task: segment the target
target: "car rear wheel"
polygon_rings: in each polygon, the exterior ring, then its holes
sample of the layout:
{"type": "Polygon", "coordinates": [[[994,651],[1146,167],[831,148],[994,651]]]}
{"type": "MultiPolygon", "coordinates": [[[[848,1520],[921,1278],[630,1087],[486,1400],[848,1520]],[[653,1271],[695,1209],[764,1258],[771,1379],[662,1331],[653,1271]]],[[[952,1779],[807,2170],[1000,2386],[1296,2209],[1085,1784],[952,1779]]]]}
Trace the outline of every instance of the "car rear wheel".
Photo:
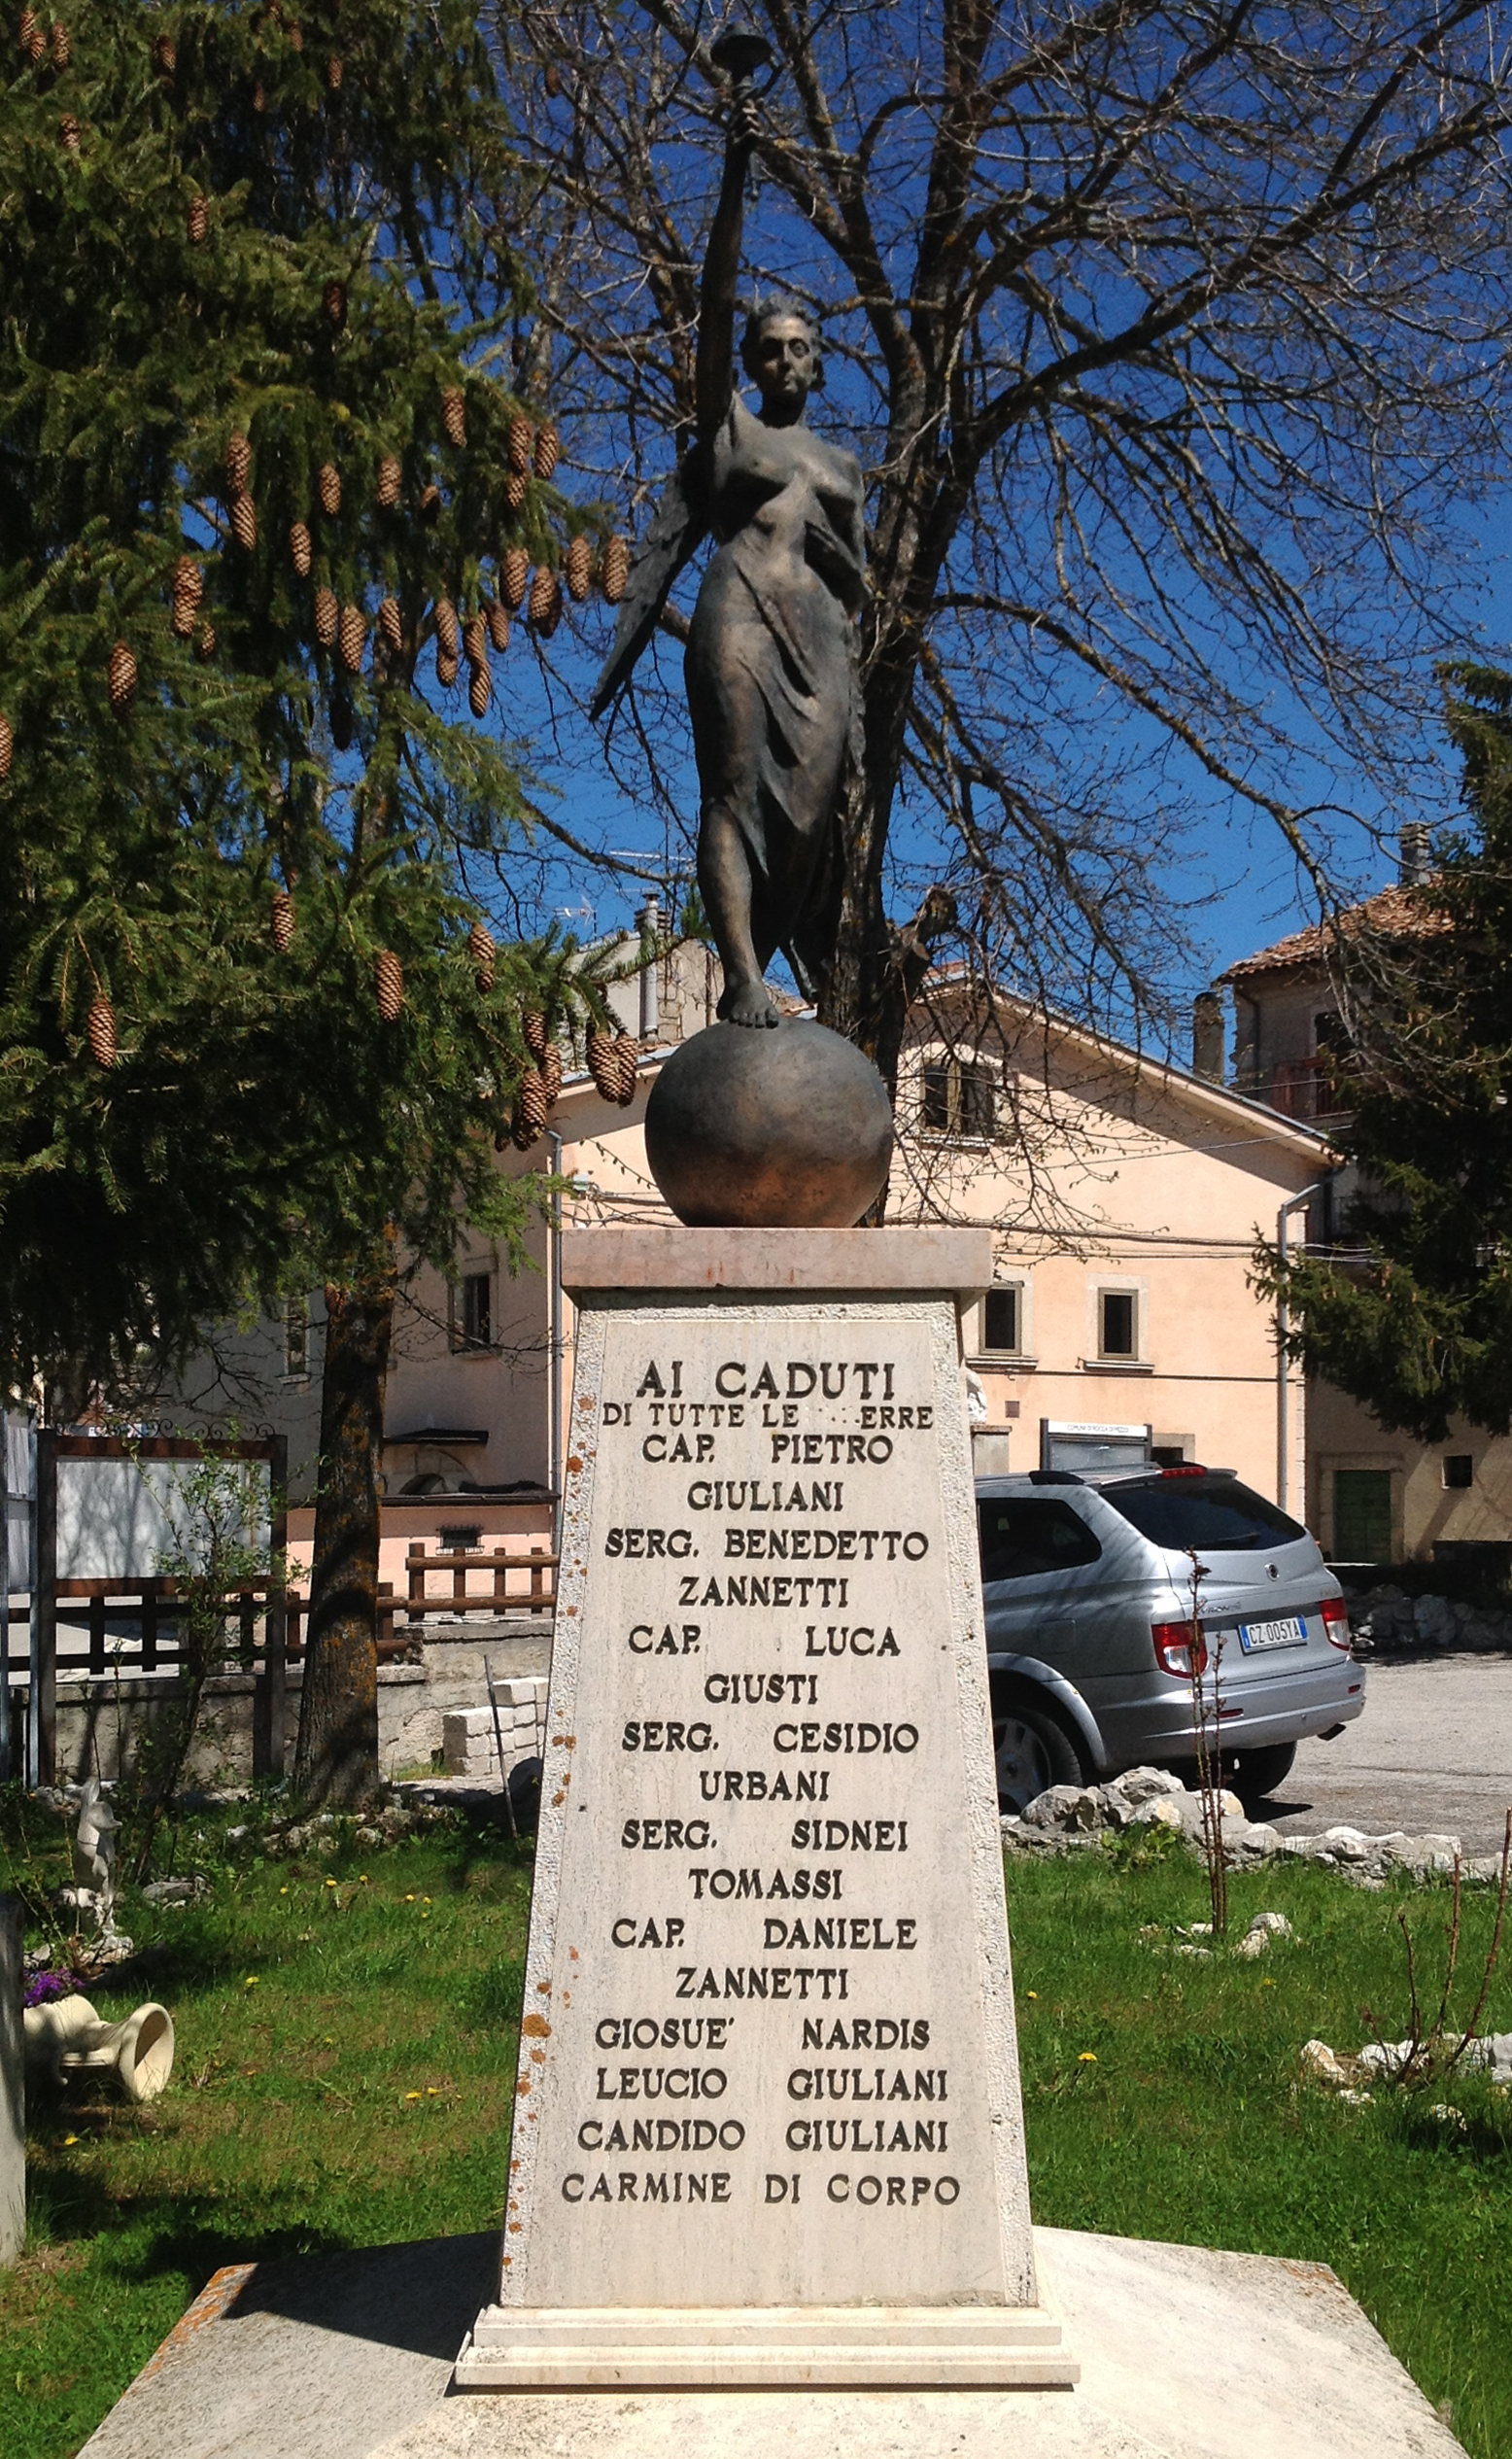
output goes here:
{"type": "Polygon", "coordinates": [[[1276,1791],[1290,1772],[1296,1755],[1296,1745],[1292,1743],[1237,1752],[1232,1762],[1231,1786],[1248,1811],[1252,1804],[1262,1802],[1276,1791]]]}
{"type": "Polygon", "coordinates": [[[1083,1775],[1073,1743],[1052,1713],[1024,1692],[994,1689],[992,1697],[992,1733],[1000,1811],[1019,1815],[1031,1801],[1055,1784],[1080,1784],[1083,1775]]]}

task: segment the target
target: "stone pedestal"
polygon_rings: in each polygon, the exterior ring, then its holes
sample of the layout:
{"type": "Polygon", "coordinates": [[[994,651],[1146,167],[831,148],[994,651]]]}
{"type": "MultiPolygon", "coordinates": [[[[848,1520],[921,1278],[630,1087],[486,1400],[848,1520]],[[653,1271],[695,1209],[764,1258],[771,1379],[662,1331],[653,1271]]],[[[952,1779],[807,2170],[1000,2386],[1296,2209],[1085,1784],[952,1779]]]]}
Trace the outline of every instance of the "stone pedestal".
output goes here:
{"type": "Polygon", "coordinates": [[[22,2008],[23,1938],[22,1911],[18,1900],[0,1895],[0,2266],[17,2261],[24,2245],[26,2202],[25,2186],[24,2065],[22,2008]]]}
{"type": "Polygon", "coordinates": [[[1039,2307],[1029,2217],[957,1303],[991,1276],[985,1231],[628,1230],[568,1237],[564,1277],[579,1307],[543,1788],[498,2301],[481,2313],[457,2368],[457,2387],[1058,2384],[1077,2378],[1058,2322],[1039,2307]]]}

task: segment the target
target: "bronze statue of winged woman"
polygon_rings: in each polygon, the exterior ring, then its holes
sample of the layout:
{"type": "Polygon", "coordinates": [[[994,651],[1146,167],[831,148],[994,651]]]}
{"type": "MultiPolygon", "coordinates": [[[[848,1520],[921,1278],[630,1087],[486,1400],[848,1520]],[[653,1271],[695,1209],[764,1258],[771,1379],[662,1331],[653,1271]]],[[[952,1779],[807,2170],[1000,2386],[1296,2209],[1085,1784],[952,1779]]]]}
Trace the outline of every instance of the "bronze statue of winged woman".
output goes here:
{"type": "Polygon", "coordinates": [[[696,371],[696,437],[666,488],[629,576],[613,645],[591,705],[597,717],[617,695],[657,625],[673,583],[707,535],[716,544],[701,584],[686,648],[685,676],[701,792],[697,869],[700,891],[725,973],[719,1017],[755,1028],[779,1022],[764,972],[780,948],[806,998],[817,995],[833,947],[842,886],[837,811],[859,727],[856,617],[865,596],[862,469],[804,424],[808,394],[823,380],[818,329],[805,311],[781,299],[758,302],[746,321],[739,360],[760,399],[754,412],[735,385],[734,337],[745,181],[755,129],[750,76],[771,54],[759,35],[729,31],[712,48],[735,84],[721,189],[703,269],[696,371]]]}

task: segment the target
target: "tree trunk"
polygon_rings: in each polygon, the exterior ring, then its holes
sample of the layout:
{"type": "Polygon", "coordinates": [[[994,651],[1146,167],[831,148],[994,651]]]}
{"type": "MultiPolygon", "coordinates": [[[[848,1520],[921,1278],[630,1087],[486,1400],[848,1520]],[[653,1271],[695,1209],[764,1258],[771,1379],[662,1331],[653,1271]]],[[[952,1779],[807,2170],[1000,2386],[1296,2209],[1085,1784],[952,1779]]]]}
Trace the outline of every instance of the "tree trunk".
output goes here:
{"type": "Polygon", "coordinates": [[[379,1465],[395,1285],[393,1239],[371,1272],[350,1287],[327,1286],[319,1472],[314,1557],[294,1780],[296,1796],[307,1802],[353,1807],[372,1799],[379,1783],[376,1657],[379,1551],[379,1465]]]}

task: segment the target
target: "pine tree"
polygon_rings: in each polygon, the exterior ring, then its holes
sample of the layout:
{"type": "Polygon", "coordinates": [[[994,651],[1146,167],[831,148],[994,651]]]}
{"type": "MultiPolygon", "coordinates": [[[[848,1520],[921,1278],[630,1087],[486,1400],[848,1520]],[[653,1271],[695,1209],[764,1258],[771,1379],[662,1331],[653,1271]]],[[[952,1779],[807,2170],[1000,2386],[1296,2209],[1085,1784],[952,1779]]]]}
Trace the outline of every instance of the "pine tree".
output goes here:
{"type": "Polygon", "coordinates": [[[462,1217],[520,1249],[528,1197],[495,1166],[526,1064],[522,1011],[593,1008],[596,991],[562,947],[505,948],[480,992],[457,852],[498,855],[523,819],[520,783],[497,744],[435,702],[421,662],[438,603],[474,612],[487,597],[481,554],[559,560],[562,499],[544,478],[511,483],[506,335],[527,295],[525,269],[491,199],[515,193],[507,129],[469,0],[320,0],[299,15],[97,2],[48,53],[8,52],[0,125],[0,1305],[12,1389],[67,1362],[106,1381],[189,1349],[205,1321],[258,1297],[326,1283],[328,1319],[321,1486],[298,1781],[316,1796],[355,1796],[375,1779],[376,1449],[397,1258],[449,1262],[462,1217]],[[381,955],[398,969],[403,1003],[386,1018],[374,990],[381,955]]]}
{"type": "Polygon", "coordinates": [[[1356,966],[1357,1047],[1340,1067],[1339,1090],[1351,1112],[1331,1141],[1354,1168],[1359,1190],[1344,1220],[1345,1252],[1304,1254],[1283,1274],[1267,1256],[1256,1278],[1269,1295],[1287,1295],[1294,1358],[1369,1406],[1385,1425],[1441,1442],[1456,1416],[1499,1435],[1512,1427],[1512,674],[1461,662],[1442,669],[1449,734],[1462,759],[1462,797],[1469,825],[1438,841],[1432,875],[1411,892],[1415,922],[1356,966]]]}

